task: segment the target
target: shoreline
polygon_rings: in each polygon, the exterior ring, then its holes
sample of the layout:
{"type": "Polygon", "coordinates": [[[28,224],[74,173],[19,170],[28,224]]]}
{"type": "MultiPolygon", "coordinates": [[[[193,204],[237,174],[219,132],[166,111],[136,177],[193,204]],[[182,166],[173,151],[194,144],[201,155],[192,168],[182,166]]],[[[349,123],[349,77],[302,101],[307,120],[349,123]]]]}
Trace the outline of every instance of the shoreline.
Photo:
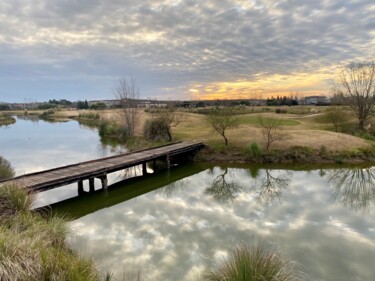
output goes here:
{"type": "Polygon", "coordinates": [[[257,155],[252,155],[252,153],[243,148],[235,147],[231,147],[217,150],[207,145],[195,156],[194,161],[219,164],[255,164],[262,165],[266,164],[279,165],[295,165],[299,164],[308,165],[340,165],[344,164],[355,165],[360,165],[364,164],[369,166],[375,164],[375,147],[355,149],[350,151],[332,151],[318,150],[307,147],[293,147],[283,150],[273,150],[266,152],[261,152],[257,155]]]}

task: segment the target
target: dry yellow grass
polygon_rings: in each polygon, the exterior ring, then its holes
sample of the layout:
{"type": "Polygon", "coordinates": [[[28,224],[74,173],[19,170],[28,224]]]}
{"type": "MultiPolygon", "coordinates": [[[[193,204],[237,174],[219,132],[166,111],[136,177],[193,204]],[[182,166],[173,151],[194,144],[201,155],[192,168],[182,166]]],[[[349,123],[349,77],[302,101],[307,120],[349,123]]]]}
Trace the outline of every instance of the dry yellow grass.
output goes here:
{"type": "MultiPolygon", "coordinates": [[[[328,150],[333,151],[347,150],[355,148],[367,147],[370,146],[370,142],[360,138],[345,134],[316,129],[325,127],[311,120],[305,123],[299,117],[294,119],[302,122],[298,125],[292,126],[283,126],[281,129],[285,135],[285,139],[272,145],[274,149],[283,149],[295,146],[306,146],[318,149],[324,145],[328,150]]],[[[205,119],[205,116],[191,113],[186,113],[186,120],[173,130],[175,136],[180,139],[189,140],[201,140],[211,142],[223,142],[222,138],[211,128],[205,119]]],[[[230,144],[237,146],[245,146],[255,141],[264,146],[264,141],[261,127],[250,125],[241,125],[236,128],[228,130],[228,136],[230,144]]],[[[263,115],[280,119],[280,115],[270,114],[268,113],[263,115]]],[[[284,115],[281,118],[290,118],[294,115],[284,115]]]]}
{"type": "MultiPolygon", "coordinates": [[[[322,125],[315,120],[319,116],[314,113],[302,116],[290,114],[261,113],[265,117],[278,118],[296,120],[299,124],[291,126],[283,126],[282,129],[286,137],[283,141],[277,142],[271,146],[275,149],[284,149],[294,146],[306,146],[318,149],[324,145],[329,151],[337,151],[370,146],[370,142],[350,135],[323,130],[329,125],[322,125]]],[[[208,125],[205,115],[185,112],[185,116],[184,121],[172,129],[175,139],[180,140],[200,140],[212,143],[219,143],[223,141],[221,137],[208,125]]],[[[236,146],[245,146],[253,142],[256,142],[264,146],[262,131],[261,127],[251,124],[243,124],[235,128],[228,130],[229,143],[236,146]]],[[[122,123],[121,110],[105,110],[101,111],[95,111],[104,119],[117,121],[122,123]]],[[[136,129],[136,134],[141,136],[143,132],[143,125],[147,119],[152,118],[151,114],[147,113],[142,110],[139,116],[139,123],[136,129]]],[[[70,111],[57,111],[55,116],[60,117],[67,117],[78,116],[80,112],[88,112],[86,111],[68,110],[70,111]]],[[[350,121],[356,121],[352,117],[350,121]]],[[[253,114],[247,116],[257,116],[253,114]]]]}

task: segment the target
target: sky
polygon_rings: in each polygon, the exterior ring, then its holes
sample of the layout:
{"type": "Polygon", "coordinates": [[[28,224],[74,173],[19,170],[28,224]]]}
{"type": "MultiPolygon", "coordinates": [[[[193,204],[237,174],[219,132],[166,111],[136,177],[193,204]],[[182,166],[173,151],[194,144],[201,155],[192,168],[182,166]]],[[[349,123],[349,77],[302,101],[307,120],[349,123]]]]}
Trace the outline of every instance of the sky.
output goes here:
{"type": "Polygon", "coordinates": [[[373,0],[271,0],[179,0],[79,0],[2,0],[0,4],[0,102],[47,101],[51,99],[90,100],[115,98],[113,91],[120,78],[133,77],[137,82],[142,98],[179,100],[212,99],[262,98],[280,95],[304,96],[309,95],[330,95],[331,83],[339,66],[355,61],[375,60],[375,4],[373,0]]]}

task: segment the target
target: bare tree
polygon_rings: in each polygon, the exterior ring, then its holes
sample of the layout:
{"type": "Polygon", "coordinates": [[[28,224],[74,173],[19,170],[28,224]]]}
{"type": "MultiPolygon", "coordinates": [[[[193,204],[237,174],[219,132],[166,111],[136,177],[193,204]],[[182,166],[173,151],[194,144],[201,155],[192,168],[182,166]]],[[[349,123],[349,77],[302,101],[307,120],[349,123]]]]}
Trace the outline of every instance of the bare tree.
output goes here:
{"type": "Polygon", "coordinates": [[[285,139],[285,134],[283,134],[280,128],[281,126],[281,119],[278,119],[266,117],[259,115],[259,123],[262,128],[262,132],[263,136],[266,146],[266,150],[269,151],[269,149],[272,143],[285,139]]]}
{"type": "Polygon", "coordinates": [[[118,83],[114,90],[114,93],[116,97],[120,102],[125,123],[128,131],[129,137],[134,137],[135,133],[135,129],[138,123],[139,119],[138,117],[140,112],[138,105],[140,94],[139,89],[134,78],[123,78],[119,79],[118,83]]]}
{"type": "Polygon", "coordinates": [[[359,122],[359,129],[363,130],[366,122],[374,107],[375,83],[375,63],[373,62],[353,63],[348,65],[342,66],[338,75],[338,76],[334,82],[334,93],[342,93],[348,104],[355,113],[359,122]]]}
{"type": "Polygon", "coordinates": [[[226,135],[226,131],[234,127],[238,126],[239,122],[239,120],[238,116],[235,111],[234,108],[230,107],[232,108],[217,109],[213,110],[207,117],[207,120],[216,132],[222,136],[224,140],[226,147],[228,144],[228,139],[226,135]]]}

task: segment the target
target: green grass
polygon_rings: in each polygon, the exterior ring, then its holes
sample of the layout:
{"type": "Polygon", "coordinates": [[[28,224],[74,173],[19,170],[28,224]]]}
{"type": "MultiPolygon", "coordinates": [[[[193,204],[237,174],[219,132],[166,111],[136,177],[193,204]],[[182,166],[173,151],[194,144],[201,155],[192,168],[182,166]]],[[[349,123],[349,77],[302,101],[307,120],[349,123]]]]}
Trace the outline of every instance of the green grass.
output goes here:
{"type": "Polygon", "coordinates": [[[280,255],[280,253],[273,248],[267,248],[264,242],[260,241],[256,241],[250,245],[243,243],[238,244],[230,253],[228,257],[217,264],[207,271],[202,280],[206,281],[285,281],[300,280],[297,273],[294,270],[294,263],[288,261],[280,255]]]}
{"type": "MultiPolygon", "coordinates": [[[[238,119],[240,119],[240,124],[242,124],[260,126],[260,124],[259,117],[255,116],[242,116],[238,119]]],[[[300,123],[300,122],[295,120],[289,119],[276,119],[279,120],[281,126],[292,126],[299,125],[300,123]]],[[[273,118],[269,118],[274,120],[276,120],[273,118]]]]}

